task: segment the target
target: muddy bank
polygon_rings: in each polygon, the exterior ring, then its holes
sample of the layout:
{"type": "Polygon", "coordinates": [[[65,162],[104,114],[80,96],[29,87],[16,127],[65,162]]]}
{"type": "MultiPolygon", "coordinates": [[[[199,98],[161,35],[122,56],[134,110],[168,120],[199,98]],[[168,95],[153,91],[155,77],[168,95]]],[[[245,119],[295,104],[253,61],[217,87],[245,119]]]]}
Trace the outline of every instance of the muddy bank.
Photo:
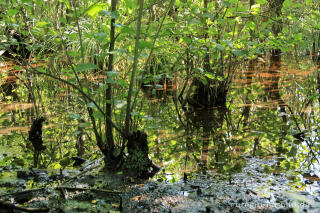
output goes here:
{"type": "MultiPolygon", "coordinates": [[[[317,179],[306,179],[300,174],[268,172],[268,168],[275,168],[277,164],[277,159],[264,160],[255,158],[246,158],[247,163],[241,172],[233,175],[222,174],[211,172],[199,173],[173,174],[161,172],[153,179],[143,181],[127,177],[121,174],[106,175],[99,171],[99,167],[87,172],[81,172],[76,170],[59,172],[55,174],[41,170],[30,172],[24,171],[16,167],[12,168],[4,167],[0,169],[1,181],[0,189],[2,201],[24,208],[44,209],[48,212],[104,212],[108,211],[119,212],[295,212],[307,211],[312,212],[319,212],[320,208],[318,197],[320,190],[317,179]]],[[[20,209],[7,207],[14,212],[25,212],[20,209]]]]}
{"type": "Polygon", "coordinates": [[[292,174],[286,173],[272,173],[268,174],[264,172],[267,166],[275,167],[277,163],[277,159],[267,160],[268,161],[255,158],[248,158],[247,164],[243,171],[231,177],[227,175],[223,175],[209,172],[206,174],[192,174],[188,181],[180,180],[174,183],[157,183],[150,181],[143,185],[132,186],[129,192],[131,198],[127,202],[127,206],[128,212],[292,212],[295,210],[299,212],[304,210],[316,212],[320,211],[317,195],[320,191],[317,183],[313,183],[312,187],[315,193],[310,193],[306,191],[308,186],[303,191],[303,180],[297,182],[292,180],[292,174]],[[300,189],[296,188],[300,185],[300,189]]]}

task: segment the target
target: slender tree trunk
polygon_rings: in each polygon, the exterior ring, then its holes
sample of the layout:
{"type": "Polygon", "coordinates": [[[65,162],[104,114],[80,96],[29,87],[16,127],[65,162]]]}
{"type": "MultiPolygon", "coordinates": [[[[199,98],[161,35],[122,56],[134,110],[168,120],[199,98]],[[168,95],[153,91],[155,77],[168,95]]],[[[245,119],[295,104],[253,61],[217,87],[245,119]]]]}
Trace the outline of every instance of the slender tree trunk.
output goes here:
{"type": "Polygon", "coordinates": [[[130,128],[130,124],[131,102],[132,94],[135,77],[135,73],[136,73],[139,55],[139,42],[141,31],[141,23],[143,10],[143,6],[144,0],[139,0],[139,10],[137,22],[136,38],[135,45],[134,59],[133,68],[131,76],[128,94],[127,103],[126,113],[125,126],[125,131],[126,135],[129,135],[130,128]]]}
{"type": "MultiPolygon", "coordinates": [[[[111,83],[106,83],[108,84],[108,86],[105,92],[106,102],[105,109],[106,107],[105,127],[105,131],[107,142],[106,149],[110,155],[109,158],[110,158],[113,152],[114,147],[114,143],[112,127],[113,127],[112,123],[107,117],[111,118],[112,116],[112,102],[111,104],[112,96],[112,87],[111,83]]],[[[110,29],[110,42],[109,51],[110,53],[108,59],[108,72],[113,71],[114,67],[113,63],[114,59],[114,56],[112,52],[113,52],[115,44],[115,18],[111,18],[110,29]]],[[[116,11],[117,0],[112,0],[111,3],[111,11],[112,13],[116,11]]]]}
{"type": "MultiPolygon", "coordinates": [[[[207,51],[205,54],[204,59],[204,68],[206,72],[211,72],[210,58],[209,54],[209,50],[208,46],[205,46],[205,47],[207,51]]],[[[204,35],[205,39],[208,39],[209,38],[208,34],[208,30],[207,19],[209,18],[205,18],[202,20],[203,24],[205,33],[204,35]]],[[[204,11],[203,11],[205,15],[208,11],[208,0],[204,0],[204,11]]]]}
{"type": "Polygon", "coordinates": [[[276,18],[277,20],[273,22],[272,27],[272,31],[275,36],[282,32],[282,21],[277,19],[279,19],[280,19],[282,15],[281,8],[282,10],[284,0],[268,0],[269,4],[269,6],[271,13],[271,17],[272,17],[276,18]]]}

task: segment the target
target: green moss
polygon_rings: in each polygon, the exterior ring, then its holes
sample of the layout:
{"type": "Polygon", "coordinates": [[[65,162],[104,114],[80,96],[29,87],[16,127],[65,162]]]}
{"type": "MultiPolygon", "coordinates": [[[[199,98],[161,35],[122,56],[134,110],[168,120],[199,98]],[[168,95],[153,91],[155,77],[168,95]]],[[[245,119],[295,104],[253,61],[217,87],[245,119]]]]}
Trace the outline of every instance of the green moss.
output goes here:
{"type": "Polygon", "coordinates": [[[129,171],[130,173],[134,173],[138,175],[140,175],[147,172],[150,167],[151,162],[150,161],[147,155],[148,154],[141,151],[137,150],[128,156],[127,157],[124,164],[124,169],[129,171]]]}

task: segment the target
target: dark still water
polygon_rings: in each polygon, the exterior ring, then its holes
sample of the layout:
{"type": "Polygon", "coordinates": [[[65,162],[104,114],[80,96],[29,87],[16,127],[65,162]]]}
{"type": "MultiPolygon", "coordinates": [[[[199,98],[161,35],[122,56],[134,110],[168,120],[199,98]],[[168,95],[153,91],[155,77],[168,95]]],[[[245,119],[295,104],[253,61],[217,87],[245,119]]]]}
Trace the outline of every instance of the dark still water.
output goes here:
{"type": "MultiPolygon", "coordinates": [[[[268,58],[255,60],[240,68],[234,73],[228,89],[225,107],[207,108],[203,107],[193,108],[187,106],[182,108],[178,99],[184,83],[177,75],[171,85],[161,86],[141,91],[138,97],[144,101],[137,102],[137,109],[132,113],[134,125],[143,130],[148,134],[150,157],[157,164],[180,177],[186,172],[202,172],[209,171],[227,174],[235,174],[241,171],[246,164],[246,157],[257,157],[263,159],[278,158],[276,166],[266,167],[266,172],[280,173],[286,171],[312,171],[318,175],[319,143],[319,105],[318,80],[317,76],[318,68],[308,61],[303,61],[298,64],[293,64],[287,61],[275,62],[268,58]]],[[[1,71],[0,118],[0,140],[1,146],[0,157],[0,166],[5,166],[13,164],[26,167],[32,166],[33,160],[32,148],[27,139],[31,121],[38,116],[43,116],[47,118],[43,132],[43,141],[47,148],[41,158],[43,167],[56,169],[73,166],[69,159],[81,151],[84,158],[95,159],[101,156],[95,142],[93,133],[83,101],[76,91],[64,84],[51,79],[16,70],[12,63],[2,62],[0,67],[1,71]],[[79,150],[79,140],[84,141],[84,150],[79,150]]],[[[114,94],[115,98],[114,105],[115,120],[118,125],[123,124],[124,117],[125,101],[120,95],[121,91],[116,90],[114,94]]],[[[101,76],[88,76],[88,79],[99,91],[101,76]]],[[[120,145],[122,138],[116,138],[120,145]]],[[[69,79],[68,75],[62,78],[69,79]]],[[[186,87],[191,88],[191,83],[186,87]]]]}

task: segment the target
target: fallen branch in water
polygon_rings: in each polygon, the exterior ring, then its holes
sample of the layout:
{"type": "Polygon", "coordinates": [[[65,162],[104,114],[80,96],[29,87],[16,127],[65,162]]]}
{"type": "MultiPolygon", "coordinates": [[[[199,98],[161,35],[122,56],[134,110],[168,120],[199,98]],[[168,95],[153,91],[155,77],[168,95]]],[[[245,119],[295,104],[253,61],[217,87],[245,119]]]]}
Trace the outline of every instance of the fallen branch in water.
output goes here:
{"type": "Polygon", "coordinates": [[[81,168],[80,171],[85,171],[89,169],[95,164],[99,163],[105,158],[103,157],[99,158],[99,159],[86,164],[86,165],[81,168]]]}
{"type": "Polygon", "coordinates": [[[1,200],[0,201],[0,209],[4,210],[8,210],[8,212],[13,212],[13,210],[18,210],[24,212],[48,212],[51,210],[48,208],[29,208],[18,206],[15,205],[9,202],[8,202],[1,200]]]}
{"type": "Polygon", "coordinates": [[[63,182],[64,183],[66,183],[70,181],[79,177],[87,172],[100,167],[100,165],[94,167],[92,167],[88,169],[81,172],[75,176],[70,178],[63,182]]]}
{"type": "Polygon", "coordinates": [[[93,166],[93,165],[98,163],[102,161],[105,158],[103,157],[101,158],[99,158],[99,159],[89,163],[79,170],[83,172],[81,172],[75,176],[70,178],[63,182],[64,183],[66,183],[72,180],[77,178],[78,177],[79,177],[87,172],[97,168],[100,167],[100,164],[94,167],[93,166]]]}
{"type": "Polygon", "coordinates": [[[123,192],[119,191],[113,190],[97,189],[93,188],[88,188],[72,187],[60,186],[55,188],[58,190],[62,189],[66,190],[71,191],[88,191],[88,190],[96,192],[110,193],[114,193],[119,194],[123,192]]]}

